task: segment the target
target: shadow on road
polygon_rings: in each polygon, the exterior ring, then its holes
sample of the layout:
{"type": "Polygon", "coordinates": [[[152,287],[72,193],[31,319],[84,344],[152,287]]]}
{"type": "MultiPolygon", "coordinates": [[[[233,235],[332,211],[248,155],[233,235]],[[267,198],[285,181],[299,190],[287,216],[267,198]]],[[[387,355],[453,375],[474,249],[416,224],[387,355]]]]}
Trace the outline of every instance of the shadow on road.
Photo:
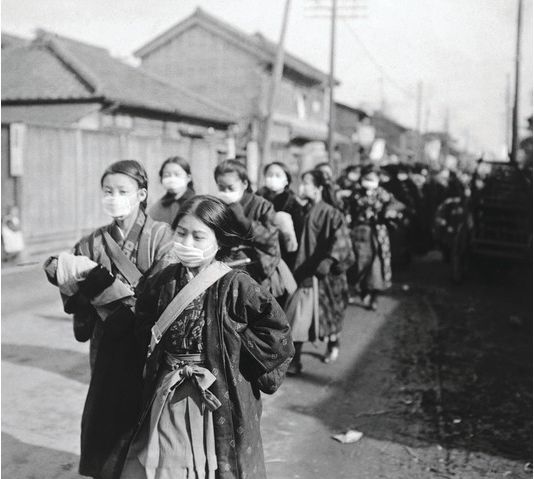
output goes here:
{"type": "Polygon", "coordinates": [[[71,350],[64,350],[51,347],[2,343],[1,357],[2,361],[6,361],[15,364],[33,367],[61,375],[69,379],[77,381],[83,384],[89,384],[90,376],[90,372],[87,354],[75,352],[71,350]]]}
{"type": "Polygon", "coordinates": [[[2,432],[1,438],[2,446],[2,477],[13,479],[23,479],[35,477],[44,478],[71,479],[81,477],[77,473],[79,458],[77,455],[70,453],[28,444],[21,441],[9,434],[2,432]],[[36,465],[39,465],[39,472],[37,476],[35,475],[36,465]]]}
{"type": "MultiPolygon", "coordinates": [[[[532,457],[532,295],[530,272],[517,269],[495,271],[491,275],[486,268],[460,287],[449,284],[446,268],[440,261],[429,260],[415,263],[412,269],[398,276],[392,294],[400,303],[388,316],[371,343],[345,376],[330,384],[332,392],[324,401],[307,408],[293,407],[298,412],[313,416],[324,422],[331,431],[343,431],[352,428],[363,432],[367,437],[394,442],[413,447],[437,445],[464,450],[467,458],[471,452],[483,452],[511,459],[530,461],[532,457]],[[401,282],[409,286],[400,287],[401,282]]],[[[320,382],[313,374],[309,377],[303,375],[301,380],[320,382]]]]}

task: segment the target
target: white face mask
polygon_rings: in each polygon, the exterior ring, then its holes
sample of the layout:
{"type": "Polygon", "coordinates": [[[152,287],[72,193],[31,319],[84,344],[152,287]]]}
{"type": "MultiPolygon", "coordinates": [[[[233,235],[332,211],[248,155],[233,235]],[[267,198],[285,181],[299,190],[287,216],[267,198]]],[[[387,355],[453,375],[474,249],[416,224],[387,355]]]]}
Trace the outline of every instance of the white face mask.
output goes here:
{"type": "Polygon", "coordinates": [[[240,201],[243,195],[243,191],[219,191],[217,196],[224,202],[228,204],[236,203],[240,201]]]}
{"type": "Polygon", "coordinates": [[[106,196],[102,198],[102,203],[104,211],[111,217],[116,218],[127,216],[132,212],[132,205],[130,201],[129,196],[106,196]]]}
{"type": "Polygon", "coordinates": [[[379,182],[377,181],[373,181],[363,180],[361,183],[364,188],[367,189],[374,189],[378,188],[379,184],[379,182]]]}
{"type": "Polygon", "coordinates": [[[187,267],[197,267],[212,261],[218,250],[217,245],[212,245],[205,250],[184,245],[175,241],[173,250],[180,262],[187,267]]]}
{"type": "Polygon", "coordinates": [[[287,178],[283,177],[275,176],[269,176],[265,178],[265,186],[270,190],[274,192],[278,192],[283,190],[288,184],[287,178]]]}
{"type": "Polygon", "coordinates": [[[162,178],[161,182],[164,188],[168,191],[172,193],[178,193],[185,192],[189,181],[186,177],[180,176],[170,176],[162,178]]]}

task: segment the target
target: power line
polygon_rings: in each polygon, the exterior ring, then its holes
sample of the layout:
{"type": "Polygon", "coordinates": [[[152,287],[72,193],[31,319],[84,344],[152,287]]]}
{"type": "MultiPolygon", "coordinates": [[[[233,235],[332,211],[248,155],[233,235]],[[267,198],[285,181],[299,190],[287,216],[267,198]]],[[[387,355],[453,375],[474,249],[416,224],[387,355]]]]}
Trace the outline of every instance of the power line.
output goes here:
{"type": "Polygon", "coordinates": [[[356,33],[353,29],[351,25],[348,21],[344,20],[343,21],[349,32],[360,45],[366,55],[385,78],[400,91],[412,99],[416,98],[415,97],[414,93],[409,90],[403,86],[398,82],[389,74],[364,43],[356,33]]]}

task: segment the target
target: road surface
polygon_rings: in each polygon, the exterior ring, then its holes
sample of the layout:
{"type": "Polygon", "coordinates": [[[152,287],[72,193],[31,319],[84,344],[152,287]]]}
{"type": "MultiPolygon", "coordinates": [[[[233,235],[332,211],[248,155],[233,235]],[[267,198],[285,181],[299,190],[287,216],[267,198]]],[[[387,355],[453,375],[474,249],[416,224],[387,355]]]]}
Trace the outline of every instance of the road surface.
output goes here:
{"type": "MultiPolygon", "coordinates": [[[[527,276],[518,276],[513,269],[498,274],[478,273],[462,286],[454,287],[449,283],[446,266],[432,254],[399,274],[390,294],[380,299],[378,311],[372,313],[356,305],[348,307],[339,361],[328,366],[321,361],[324,345],[305,345],[303,376],[288,379],[275,395],[265,397],[262,426],[269,479],[339,479],[516,478],[531,477],[532,437],[532,290],[527,276]],[[363,437],[355,443],[342,444],[331,437],[349,430],[362,431],[363,437]]],[[[9,479],[77,479],[80,419],[89,378],[88,345],[75,342],[69,317],[62,312],[57,290],[46,282],[41,269],[29,267],[4,271],[2,277],[2,475],[9,479]]]]}

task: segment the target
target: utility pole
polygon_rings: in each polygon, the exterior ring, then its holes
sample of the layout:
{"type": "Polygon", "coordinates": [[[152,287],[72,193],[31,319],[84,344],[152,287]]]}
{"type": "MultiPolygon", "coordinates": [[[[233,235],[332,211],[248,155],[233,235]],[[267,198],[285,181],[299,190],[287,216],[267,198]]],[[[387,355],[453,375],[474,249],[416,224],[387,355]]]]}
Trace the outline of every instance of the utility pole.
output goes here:
{"type": "Polygon", "coordinates": [[[335,71],[335,49],[336,23],[339,18],[346,20],[360,18],[365,18],[366,9],[365,0],[334,0],[309,0],[305,8],[306,16],[313,18],[326,18],[330,17],[331,24],[330,41],[330,69],[328,82],[329,96],[329,109],[328,132],[327,142],[328,154],[328,161],[333,162],[335,150],[335,110],[334,93],[335,81],[334,77],[335,71]]]}
{"type": "Polygon", "coordinates": [[[273,69],[267,107],[267,112],[264,125],[264,129],[262,155],[262,162],[264,166],[270,160],[271,145],[271,133],[273,121],[273,115],[276,97],[282,77],[284,61],[284,49],[285,37],[291,0],[286,0],[282,24],[279,40],[276,53],[275,63],[273,69]]]}
{"type": "Polygon", "coordinates": [[[447,106],[445,111],[444,124],[444,143],[443,147],[444,161],[446,161],[449,153],[449,116],[450,116],[449,107],[447,106]]]}
{"type": "Polygon", "coordinates": [[[429,130],[430,115],[431,113],[430,106],[427,106],[425,110],[425,119],[424,121],[423,132],[428,132],[429,130]]]}
{"type": "Polygon", "coordinates": [[[519,101],[520,75],[521,34],[522,12],[522,0],[518,0],[517,21],[516,55],[515,58],[515,92],[513,108],[512,123],[512,140],[510,161],[514,163],[517,161],[518,139],[518,105],[519,101]]]}
{"type": "Polygon", "coordinates": [[[416,132],[417,136],[416,149],[416,157],[417,161],[421,161],[423,154],[423,142],[421,129],[422,103],[422,97],[423,85],[422,81],[418,81],[417,85],[416,104],[416,132]]]}
{"type": "Polygon", "coordinates": [[[335,115],[334,92],[334,87],[335,81],[334,77],[335,53],[335,39],[336,27],[337,5],[337,0],[332,0],[331,21],[331,31],[330,54],[330,63],[329,86],[329,112],[328,135],[328,161],[333,164],[335,145],[334,137],[335,129],[335,115]]]}
{"type": "Polygon", "coordinates": [[[384,81],[383,76],[380,76],[379,80],[380,96],[380,111],[381,111],[384,116],[386,112],[385,92],[384,91],[384,81]]]}
{"type": "Polygon", "coordinates": [[[511,98],[511,81],[510,74],[507,74],[506,77],[505,103],[505,125],[504,123],[505,131],[505,139],[506,150],[509,154],[511,150],[511,129],[510,122],[512,117],[511,98]]]}
{"type": "Polygon", "coordinates": [[[421,133],[421,125],[422,101],[423,85],[422,81],[418,81],[417,85],[416,104],[416,129],[419,134],[421,133]]]}

